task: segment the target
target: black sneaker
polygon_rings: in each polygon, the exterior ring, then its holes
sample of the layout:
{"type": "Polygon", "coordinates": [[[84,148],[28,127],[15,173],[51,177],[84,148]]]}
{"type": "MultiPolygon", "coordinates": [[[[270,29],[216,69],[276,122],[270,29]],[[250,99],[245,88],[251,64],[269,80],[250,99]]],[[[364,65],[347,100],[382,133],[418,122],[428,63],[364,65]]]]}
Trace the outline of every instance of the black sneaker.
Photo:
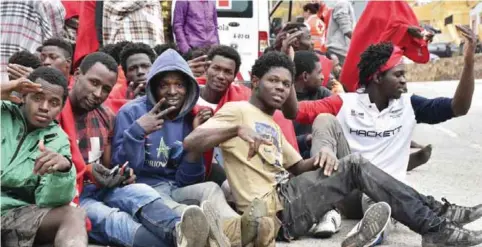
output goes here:
{"type": "Polygon", "coordinates": [[[422,236],[422,247],[456,247],[473,246],[478,245],[482,243],[482,232],[478,232],[467,230],[455,223],[447,222],[441,228],[438,232],[430,233],[426,234],[422,236]]]}
{"type": "Polygon", "coordinates": [[[445,203],[442,207],[440,215],[445,218],[452,222],[462,225],[468,224],[482,217],[482,204],[472,207],[468,207],[460,206],[450,203],[444,198],[441,199],[445,203]]]}
{"type": "Polygon", "coordinates": [[[384,231],[390,219],[391,215],[391,208],[387,203],[383,202],[378,202],[369,207],[365,213],[363,218],[358,225],[358,229],[346,238],[342,243],[342,247],[363,247],[369,245],[375,241],[378,235],[384,231]]]}

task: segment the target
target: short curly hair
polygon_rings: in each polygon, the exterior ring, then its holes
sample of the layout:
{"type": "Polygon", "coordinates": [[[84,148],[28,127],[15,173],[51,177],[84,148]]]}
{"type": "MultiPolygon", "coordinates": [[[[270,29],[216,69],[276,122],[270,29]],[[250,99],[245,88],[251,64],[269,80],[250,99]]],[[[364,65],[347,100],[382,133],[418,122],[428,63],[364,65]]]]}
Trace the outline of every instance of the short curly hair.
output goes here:
{"type": "Polygon", "coordinates": [[[43,64],[42,63],[38,57],[30,52],[26,50],[16,52],[9,58],[8,63],[11,64],[18,64],[27,67],[35,69],[41,66],[43,64]]]}
{"type": "Polygon", "coordinates": [[[181,54],[178,47],[175,43],[168,43],[164,44],[159,44],[153,47],[154,50],[157,55],[158,56],[159,56],[165,51],[169,49],[173,49],[174,50],[178,53],[181,54]]]}
{"type": "Polygon", "coordinates": [[[229,46],[223,45],[214,45],[216,46],[212,46],[207,55],[207,60],[212,60],[215,56],[219,56],[227,58],[233,60],[235,63],[235,74],[237,74],[241,65],[241,58],[238,52],[233,48],[229,46]]]}
{"type": "Polygon", "coordinates": [[[115,72],[117,75],[118,71],[118,65],[113,57],[106,53],[100,52],[96,52],[88,55],[83,59],[79,67],[81,73],[84,74],[93,66],[98,62],[102,64],[107,67],[109,71],[115,72]]]}
{"type": "Polygon", "coordinates": [[[296,70],[295,77],[297,77],[303,73],[303,72],[312,73],[316,66],[316,63],[320,61],[318,56],[317,56],[315,52],[311,51],[299,51],[295,53],[294,62],[296,70]]]}
{"type": "Polygon", "coordinates": [[[359,74],[359,84],[363,87],[367,87],[371,79],[370,77],[376,73],[390,58],[394,48],[394,45],[390,42],[384,42],[380,43],[371,45],[361,54],[361,58],[358,64],[359,74]]]}
{"type": "Polygon", "coordinates": [[[122,68],[126,73],[127,69],[127,59],[131,56],[137,54],[146,54],[151,62],[153,64],[157,56],[153,49],[148,45],[143,43],[130,43],[125,46],[122,50],[120,54],[120,61],[122,68]]]}
{"type": "Polygon", "coordinates": [[[311,13],[312,14],[317,14],[320,8],[320,4],[318,3],[309,3],[303,6],[303,11],[305,12],[307,11],[311,13]]]}
{"type": "Polygon", "coordinates": [[[64,105],[68,95],[68,83],[67,79],[63,73],[59,70],[55,68],[43,66],[42,66],[32,71],[28,77],[30,81],[34,82],[39,78],[43,79],[49,83],[54,85],[58,85],[62,87],[64,91],[62,96],[63,102],[64,105]]]}
{"type": "Polygon", "coordinates": [[[120,54],[123,48],[128,44],[133,43],[129,41],[120,41],[114,44],[109,44],[105,45],[99,49],[99,52],[103,52],[108,54],[114,58],[119,65],[120,63],[120,54]]]}
{"type": "Polygon", "coordinates": [[[278,67],[286,68],[291,73],[292,81],[295,74],[295,65],[287,55],[283,53],[279,52],[270,52],[263,55],[257,59],[255,63],[252,67],[252,75],[253,75],[261,79],[270,69],[278,67]]]}
{"type": "Polygon", "coordinates": [[[42,48],[48,46],[54,46],[59,48],[63,50],[64,54],[64,55],[67,59],[71,59],[73,55],[73,49],[72,44],[65,40],[57,38],[50,38],[52,39],[48,39],[42,43],[42,48]]]}

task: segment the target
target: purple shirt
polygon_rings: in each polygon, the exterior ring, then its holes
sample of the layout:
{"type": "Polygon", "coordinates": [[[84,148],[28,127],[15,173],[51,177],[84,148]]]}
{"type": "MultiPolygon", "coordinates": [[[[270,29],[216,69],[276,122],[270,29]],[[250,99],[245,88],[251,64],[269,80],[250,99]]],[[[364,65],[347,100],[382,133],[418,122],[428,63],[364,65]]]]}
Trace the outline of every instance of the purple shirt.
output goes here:
{"type": "Polygon", "coordinates": [[[191,47],[204,47],[219,43],[218,28],[216,6],[214,0],[189,1],[181,0],[183,1],[176,1],[173,22],[173,28],[177,44],[182,53],[186,53],[191,47]]]}

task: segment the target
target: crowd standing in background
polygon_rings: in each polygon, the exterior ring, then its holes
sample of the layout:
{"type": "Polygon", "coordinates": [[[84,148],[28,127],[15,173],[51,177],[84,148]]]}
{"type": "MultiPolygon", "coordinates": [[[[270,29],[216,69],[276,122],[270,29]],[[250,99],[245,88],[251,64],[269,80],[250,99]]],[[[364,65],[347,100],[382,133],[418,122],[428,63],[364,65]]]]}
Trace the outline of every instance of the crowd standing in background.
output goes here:
{"type": "Polygon", "coordinates": [[[253,64],[249,86],[235,81],[243,60],[235,48],[220,43],[216,1],[71,1],[1,1],[0,8],[1,139],[1,245],[11,247],[26,247],[48,244],[77,247],[92,243],[108,246],[151,246],[214,247],[237,246],[272,247],[279,241],[291,241],[303,236],[329,238],[340,230],[342,217],[361,220],[342,242],[342,246],[372,246],[381,244],[389,237],[386,229],[396,221],[422,236],[422,246],[474,246],[482,243],[482,232],[464,229],[464,225],[482,218],[482,205],[463,207],[419,193],[406,182],[406,172],[428,162],[432,146],[422,146],[411,140],[416,123],[436,124],[468,114],[474,90],[474,58],[476,39],[470,28],[456,27],[464,39],[464,65],[458,86],[452,98],[441,97],[430,99],[407,93],[404,56],[418,63],[428,63],[427,45],[434,35],[421,28],[409,5],[403,1],[379,2],[370,0],[356,27],[353,9],[349,1],[339,0],[331,10],[321,1],[308,1],[303,8],[304,21],[285,24],[277,35],[275,41],[253,64]],[[410,147],[418,148],[418,152],[410,153],[410,147]]]}

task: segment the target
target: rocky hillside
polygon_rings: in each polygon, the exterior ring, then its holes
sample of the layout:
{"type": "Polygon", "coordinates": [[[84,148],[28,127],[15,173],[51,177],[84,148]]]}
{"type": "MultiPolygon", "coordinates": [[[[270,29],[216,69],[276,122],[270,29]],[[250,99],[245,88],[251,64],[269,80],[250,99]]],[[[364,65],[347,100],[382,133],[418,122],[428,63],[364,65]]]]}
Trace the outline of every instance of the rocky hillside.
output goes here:
{"type": "MultiPolygon", "coordinates": [[[[407,65],[407,72],[408,70],[407,79],[409,81],[433,81],[454,80],[458,80],[462,71],[463,65],[463,56],[456,56],[458,57],[447,58],[443,58],[439,60],[432,63],[426,64],[413,64],[407,65]]],[[[475,79],[482,79],[482,54],[476,54],[475,61],[475,79]]]]}

